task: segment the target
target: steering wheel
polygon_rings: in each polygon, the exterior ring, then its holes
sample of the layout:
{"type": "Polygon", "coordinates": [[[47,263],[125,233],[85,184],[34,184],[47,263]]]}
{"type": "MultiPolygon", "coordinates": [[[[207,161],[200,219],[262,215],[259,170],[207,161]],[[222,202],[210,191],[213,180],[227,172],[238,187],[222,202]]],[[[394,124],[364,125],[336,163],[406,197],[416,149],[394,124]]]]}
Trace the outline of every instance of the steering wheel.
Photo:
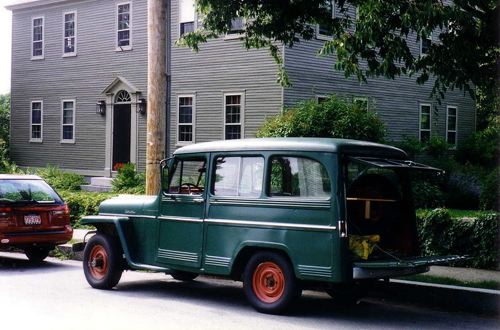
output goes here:
{"type": "Polygon", "coordinates": [[[183,186],[187,187],[189,195],[190,194],[192,194],[191,189],[192,188],[200,189],[199,188],[199,187],[192,183],[181,183],[180,187],[182,188],[183,186]]]}

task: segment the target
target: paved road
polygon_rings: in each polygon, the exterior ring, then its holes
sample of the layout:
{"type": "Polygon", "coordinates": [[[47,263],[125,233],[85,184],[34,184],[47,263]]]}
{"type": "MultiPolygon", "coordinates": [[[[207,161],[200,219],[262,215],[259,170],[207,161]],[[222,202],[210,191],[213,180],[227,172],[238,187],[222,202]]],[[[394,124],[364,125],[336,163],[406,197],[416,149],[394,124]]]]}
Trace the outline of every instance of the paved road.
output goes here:
{"type": "Polygon", "coordinates": [[[259,314],[248,305],[242,292],[240,283],[204,278],[188,283],[179,282],[163,274],[140,272],[125,272],[117,288],[110,291],[101,291],[90,288],[84,278],[80,261],[61,261],[51,258],[41,265],[36,267],[30,264],[24,256],[20,254],[0,253],[0,329],[48,329],[52,330],[91,329],[242,329],[262,330],[275,329],[467,329],[500,329],[500,323],[497,319],[469,314],[438,311],[425,307],[391,303],[373,299],[366,299],[350,310],[340,309],[326,294],[306,291],[292,315],[278,316],[259,314]]]}

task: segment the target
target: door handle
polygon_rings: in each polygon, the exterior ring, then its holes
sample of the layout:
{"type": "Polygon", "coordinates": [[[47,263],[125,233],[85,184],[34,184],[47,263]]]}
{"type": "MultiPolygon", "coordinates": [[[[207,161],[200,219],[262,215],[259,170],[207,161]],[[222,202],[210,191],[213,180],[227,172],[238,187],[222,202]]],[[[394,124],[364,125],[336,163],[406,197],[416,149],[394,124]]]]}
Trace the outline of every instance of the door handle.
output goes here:
{"type": "Polygon", "coordinates": [[[193,202],[199,204],[204,202],[204,199],[202,198],[196,198],[192,200],[193,202]]]}

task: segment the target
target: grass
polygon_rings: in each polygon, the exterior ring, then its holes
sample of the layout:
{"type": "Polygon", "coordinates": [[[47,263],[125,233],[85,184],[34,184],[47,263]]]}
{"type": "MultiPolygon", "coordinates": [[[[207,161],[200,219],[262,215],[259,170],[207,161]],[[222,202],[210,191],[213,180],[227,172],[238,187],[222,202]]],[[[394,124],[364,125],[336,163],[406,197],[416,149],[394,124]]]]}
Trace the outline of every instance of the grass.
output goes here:
{"type": "Polygon", "coordinates": [[[481,281],[477,282],[463,281],[451,278],[431,275],[427,275],[417,274],[418,275],[413,275],[402,277],[399,279],[410,281],[414,281],[428,283],[433,283],[438,284],[459,286],[466,287],[487,289],[498,290],[500,289],[500,282],[492,280],[488,281],[481,281]]]}
{"type": "MultiPolygon", "coordinates": [[[[482,215],[496,213],[493,211],[471,210],[451,209],[447,209],[447,210],[452,218],[477,218],[482,215]]],[[[417,211],[417,215],[429,210],[430,209],[418,209],[417,211]]]]}

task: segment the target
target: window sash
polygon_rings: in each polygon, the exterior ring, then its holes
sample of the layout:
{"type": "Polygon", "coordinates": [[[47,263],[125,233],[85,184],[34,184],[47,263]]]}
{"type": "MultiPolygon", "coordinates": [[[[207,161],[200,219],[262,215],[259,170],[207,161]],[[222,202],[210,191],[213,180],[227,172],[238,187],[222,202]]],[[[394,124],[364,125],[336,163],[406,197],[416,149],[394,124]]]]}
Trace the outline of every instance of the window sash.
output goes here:
{"type": "Polygon", "coordinates": [[[30,142],[41,142],[43,138],[43,101],[31,101],[30,122],[30,142]]]}
{"type": "Polygon", "coordinates": [[[224,121],[225,127],[224,138],[228,140],[231,139],[241,139],[243,134],[243,94],[226,94],[224,99],[225,103],[224,110],[224,121]]]}
{"type": "Polygon", "coordinates": [[[191,95],[187,96],[178,96],[177,119],[177,142],[181,144],[184,143],[190,143],[194,141],[194,119],[195,115],[194,100],[194,96],[191,95]]]}
{"type": "Polygon", "coordinates": [[[44,18],[42,17],[32,18],[32,58],[38,58],[43,57],[44,49],[44,18]]]}
{"type": "Polygon", "coordinates": [[[456,139],[457,135],[458,121],[458,108],[455,106],[448,106],[447,109],[446,138],[447,142],[453,145],[456,145],[457,140],[456,139]]]}
{"type": "Polygon", "coordinates": [[[76,12],[68,12],[63,15],[64,19],[63,46],[63,50],[64,54],[74,54],[76,51],[76,12]]]}
{"type": "MultiPolygon", "coordinates": [[[[330,37],[331,35],[331,31],[329,31],[328,27],[323,26],[320,24],[318,24],[317,27],[317,31],[318,35],[322,36],[326,36],[330,37]]],[[[332,0],[328,0],[330,1],[325,1],[325,3],[324,5],[327,10],[330,10],[331,14],[331,18],[334,19],[335,17],[335,2],[332,0]]]]}
{"type": "Polygon", "coordinates": [[[130,40],[131,18],[131,3],[118,4],[117,25],[117,43],[118,47],[130,46],[130,40]]]}
{"type": "Polygon", "coordinates": [[[67,142],[74,142],[75,110],[75,100],[63,100],[62,103],[61,126],[61,140],[67,142]]]}
{"type": "Polygon", "coordinates": [[[420,141],[426,141],[430,139],[431,129],[431,106],[426,104],[422,104],[424,105],[420,105],[420,114],[419,119],[420,127],[419,131],[420,141]]]}

